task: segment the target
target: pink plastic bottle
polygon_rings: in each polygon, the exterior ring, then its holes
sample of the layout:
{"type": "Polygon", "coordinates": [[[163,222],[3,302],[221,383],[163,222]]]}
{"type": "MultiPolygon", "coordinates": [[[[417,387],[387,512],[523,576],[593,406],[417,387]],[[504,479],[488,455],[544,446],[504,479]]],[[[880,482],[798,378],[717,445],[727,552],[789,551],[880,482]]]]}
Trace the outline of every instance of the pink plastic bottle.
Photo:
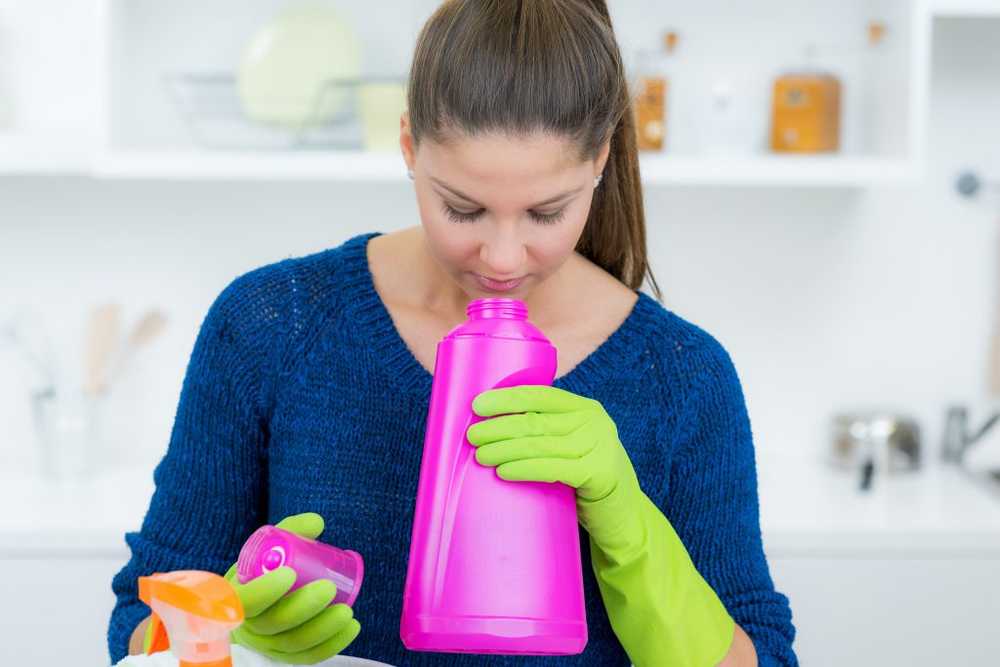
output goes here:
{"type": "Polygon", "coordinates": [[[266,573],[285,565],[296,571],[296,579],[290,590],[294,591],[311,582],[320,579],[328,579],[334,583],[337,590],[331,604],[342,603],[352,607],[360,591],[364,573],[363,558],[354,550],[343,550],[316,540],[310,539],[271,525],[264,525],[257,529],[247,540],[241,549],[237,562],[237,573],[240,583],[244,584],[266,573]]]}
{"type": "Polygon", "coordinates": [[[588,642],[577,517],[573,489],[560,483],[510,482],[499,479],[494,468],[478,464],[465,434],[468,426],[483,419],[472,412],[471,401],[485,389],[530,384],[551,384],[556,371],[556,348],[527,319],[527,309],[520,300],[496,298],[474,300],[467,308],[468,320],[448,333],[438,346],[430,401],[401,617],[401,639],[408,650],[491,654],[571,655],[581,653],[588,642]]]}

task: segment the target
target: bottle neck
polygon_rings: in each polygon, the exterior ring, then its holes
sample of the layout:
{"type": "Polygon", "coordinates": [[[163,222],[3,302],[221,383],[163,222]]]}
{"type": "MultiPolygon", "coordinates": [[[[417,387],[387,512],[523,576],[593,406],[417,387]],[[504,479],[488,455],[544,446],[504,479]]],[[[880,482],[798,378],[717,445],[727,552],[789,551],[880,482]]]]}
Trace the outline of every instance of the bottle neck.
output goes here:
{"type": "Polygon", "coordinates": [[[471,320],[496,319],[527,320],[528,314],[527,308],[521,300],[508,298],[486,298],[474,300],[467,305],[467,317],[471,320]]]}

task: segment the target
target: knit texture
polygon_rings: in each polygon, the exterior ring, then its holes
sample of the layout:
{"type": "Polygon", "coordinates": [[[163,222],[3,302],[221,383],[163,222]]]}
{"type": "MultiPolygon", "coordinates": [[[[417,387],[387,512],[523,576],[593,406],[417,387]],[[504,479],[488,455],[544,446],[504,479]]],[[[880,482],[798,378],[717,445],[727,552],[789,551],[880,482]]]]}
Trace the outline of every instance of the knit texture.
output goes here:
{"type": "MultiPolygon", "coordinates": [[[[191,568],[222,573],[235,561],[242,543],[257,526],[310,510],[323,516],[327,527],[320,540],[362,553],[366,566],[365,582],[353,610],[363,630],[345,653],[402,666],[581,665],[607,667],[631,664],[609,624],[591,567],[589,549],[582,549],[589,641],[582,655],[565,657],[435,654],[406,651],[399,637],[401,606],[432,375],[420,365],[400,336],[375,288],[365,252],[372,233],[353,237],[336,248],[267,265],[234,279],[214,301],[202,323],[187,367],[167,451],[154,471],[155,491],[140,530],[124,535],[132,557],[111,582],[117,601],[109,621],[108,644],[113,663],[125,656],[129,635],[149,610],[136,596],[139,575],[191,568]]],[[[553,384],[601,402],[615,423],[645,493],[670,520],[699,571],[754,642],[761,667],[798,664],[792,649],[794,633],[788,599],[775,589],[762,548],[753,439],[741,386],[729,355],[714,338],[642,293],[626,320],[583,361],[553,384]]]]}

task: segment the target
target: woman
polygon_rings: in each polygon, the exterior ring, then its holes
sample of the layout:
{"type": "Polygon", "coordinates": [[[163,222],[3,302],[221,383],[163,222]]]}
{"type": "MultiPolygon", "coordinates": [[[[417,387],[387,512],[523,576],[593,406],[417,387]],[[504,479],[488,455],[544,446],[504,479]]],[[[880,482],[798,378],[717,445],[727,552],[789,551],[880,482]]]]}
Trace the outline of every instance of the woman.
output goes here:
{"type": "Polygon", "coordinates": [[[760,538],[753,444],[740,384],[728,354],[710,335],[637,290],[646,278],[660,296],[647,264],[643,210],[629,97],[606,3],[601,0],[452,1],[439,8],[420,34],[411,71],[407,112],[401,120],[401,147],[415,188],[422,224],[396,233],[360,235],[331,250],[266,266],[234,280],[207,313],[190,360],[168,450],[155,475],[157,486],[141,531],[126,535],[133,557],[112,583],[118,598],[108,634],[113,659],[141,649],[147,611],[136,595],[136,578],[156,570],[199,569],[233,574],[232,565],[243,541],[260,524],[279,522],[293,531],[360,551],[366,558],[365,590],[353,608],[330,604],[335,590],[321,581],[287,595],[295,574],[284,567],[243,586],[235,582],[249,617],[232,639],[281,662],[313,663],[343,651],[398,665],[702,665],[794,665],[793,630],[787,598],[774,590],[760,538]],[[398,638],[401,602],[436,342],[463,319],[470,299],[499,295],[520,298],[560,352],[555,387],[520,387],[482,393],[473,406],[486,419],[467,431],[478,461],[508,480],[561,481],[576,489],[583,543],[589,643],[580,656],[558,658],[407,653],[398,638]]]}

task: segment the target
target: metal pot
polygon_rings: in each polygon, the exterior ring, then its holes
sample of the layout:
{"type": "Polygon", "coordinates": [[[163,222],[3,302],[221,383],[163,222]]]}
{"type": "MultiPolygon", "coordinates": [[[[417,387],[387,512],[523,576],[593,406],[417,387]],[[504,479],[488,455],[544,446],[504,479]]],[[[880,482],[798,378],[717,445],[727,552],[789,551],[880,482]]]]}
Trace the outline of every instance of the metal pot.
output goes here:
{"type": "Polygon", "coordinates": [[[860,474],[860,489],[865,490],[870,489],[874,472],[878,470],[885,474],[898,474],[919,470],[921,463],[921,447],[919,427],[915,420],[907,416],[887,411],[869,410],[835,415],[832,420],[830,462],[836,467],[849,470],[858,470],[860,474]]]}

